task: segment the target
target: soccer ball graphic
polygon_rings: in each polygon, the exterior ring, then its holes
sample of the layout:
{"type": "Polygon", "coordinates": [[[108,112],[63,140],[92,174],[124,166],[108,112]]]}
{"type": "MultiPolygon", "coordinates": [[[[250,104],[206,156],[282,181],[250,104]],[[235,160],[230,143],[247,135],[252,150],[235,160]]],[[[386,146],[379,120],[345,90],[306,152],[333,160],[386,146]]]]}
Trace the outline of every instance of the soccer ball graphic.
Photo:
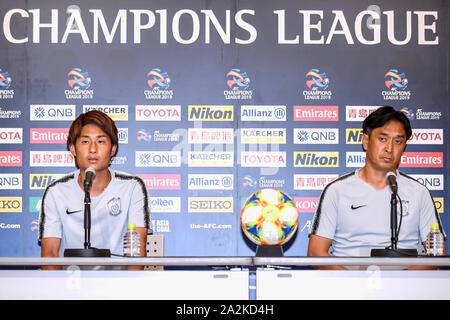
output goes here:
{"type": "Polygon", "coordinates": [[[286,194],[281,191],[274,189],[263,189],[253,193],[247,200],[244,205],[241,212],[241,226],[244,233],[252,242],[258,245],[269,245],[273,246],[280,245],[288,241],[294,235],[298,225],[298,210],[293,200],[286,194]]]}

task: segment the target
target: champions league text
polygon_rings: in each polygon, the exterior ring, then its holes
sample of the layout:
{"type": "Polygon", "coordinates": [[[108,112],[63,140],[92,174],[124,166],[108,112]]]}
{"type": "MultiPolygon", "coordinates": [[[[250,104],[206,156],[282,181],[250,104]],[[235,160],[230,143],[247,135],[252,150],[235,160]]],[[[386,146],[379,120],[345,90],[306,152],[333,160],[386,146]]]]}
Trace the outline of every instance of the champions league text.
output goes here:
{"type": "MultiPolygon", "coordinates": [[[[38,43],[64,44],[73,41],[81,41],[86,44],[93,43],[110,43],[114,42],[139,44],[145,42],[157,40],[161,45],[173,41],[180,44],[191,44],[201,42],[207,44],[211,43],[211,36],[220,38],[224,44],[235,44],[246,45],[254,43],[258,37],[258,29],[253,23],[258,12],[251,9],[244,9],[233,12],[227,10],[219,13],[212,10],[203,10],[199,12],[189,9],[180,9],[172,14],[166,9],[157,10],[139,9],[118,9],[114,17],[106,17],[101,9],[70,8],[66,10],[54,9],[26,9],[17,8],[11,9],[1,16],[3,37],[9,42],[15,44],[38,43]]],[[[287,16],[286,10],[273,10],[273,18],[277,23],[277,38],[273,40],[280,45],[327,45],[344,38],[347,44],[377,45],[382,43],[403,46],[408,44],[429,45],[439,45],[439,38],[437,30],[439,19],[437,11],[409,11],[405,12],[366,10],[350,15],[341,10],[300,10],[287,16]],[[297,21],[296,29],[287,31],[286,25],[294,25],[292,21],[297,21]]]]}

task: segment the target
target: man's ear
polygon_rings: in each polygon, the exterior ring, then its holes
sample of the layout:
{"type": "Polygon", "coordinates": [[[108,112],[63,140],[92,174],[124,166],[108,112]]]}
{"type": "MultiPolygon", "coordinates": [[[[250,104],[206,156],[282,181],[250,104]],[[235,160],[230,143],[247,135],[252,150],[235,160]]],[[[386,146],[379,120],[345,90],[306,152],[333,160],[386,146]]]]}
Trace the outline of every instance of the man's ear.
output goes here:
{"type": "Polygon", "coordinates": [[[118,145],[117,147],[117,145],[113,145],[112,147],[110,156],[112,157],[116,154],[117,150],[118,145]]]}
{"type": "Polygon", "coordinates": [[[362,137],[362,147],[364,151],[367,151],[368,147],[369,140],[370,138],[368,134],[364,133],[362,137]]]}
{"type": "Polygon", "coordinates": [[[72,143],[70,146],[69,144],[69,150],[74,158],[76,157],[76,152],[75,147],[72,143]]]}

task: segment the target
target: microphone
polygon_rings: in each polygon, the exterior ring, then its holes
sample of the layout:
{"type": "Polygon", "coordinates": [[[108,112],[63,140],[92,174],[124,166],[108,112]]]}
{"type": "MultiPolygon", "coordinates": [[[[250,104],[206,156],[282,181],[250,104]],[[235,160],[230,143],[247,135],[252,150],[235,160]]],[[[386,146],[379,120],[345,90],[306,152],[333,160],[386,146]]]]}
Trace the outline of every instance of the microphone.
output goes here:
{"type": "Polygon", "coordinates": [[[91,167],[90,167],[85,170],[84,191],[86,192],[90,192],[89,191],[92,186],[92,181],[94,178],[96,174],[95,169],[94,169],[91,167]]]}
{"type": "Polygon", "coordinates": [[[396,179],[396,174],[391,171],[386,174],[386,180],[388,181],[390,188],[392,192],[392,193],[396,194],[398,189],[398,187],[396,179]]]}

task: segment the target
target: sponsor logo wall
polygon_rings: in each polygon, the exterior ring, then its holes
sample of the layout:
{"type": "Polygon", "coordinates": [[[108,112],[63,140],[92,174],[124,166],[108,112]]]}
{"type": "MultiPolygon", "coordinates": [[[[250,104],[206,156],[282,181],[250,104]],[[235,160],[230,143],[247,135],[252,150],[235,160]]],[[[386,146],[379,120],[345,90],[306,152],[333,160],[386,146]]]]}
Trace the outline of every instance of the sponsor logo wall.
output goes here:
{"type": "Polygon", "coordinates": [[[165,254],[169,256],[252,256],[256,248],[240,231],[240,210],[247,197],[261,188],[277,188],[289,194],[298,206],[300,217],[297,235],[283,247],[287,256],[306,256],[309,227],[324,187],[342,175],[365,165],[365,155],[361,146],[363,120],[380,106],[391,105],[410,119],[414,131],[398,168],[430,189],[447,234],[449,228],[448,91],[445,78],[448,71],[447,2],[436,1],[380,2],[369,7],[356,0],[341,4],[286,0],[270,4],[255,0],[245,1],[245,7],[235,8],[235,1],[223,1],[205,7],[203,1],[195,0],[188,7],[181,1],[132,0],[122,5],[81,1],[76,6],[64,1],[48,0],[29,8],[24,2],[5,0],[0,5],[0,121],[0,256],[39,256],[37,224],[41,199],[46,186],[75,169],[74,160],[65,147],[69,125],[80,113],[99,109],[114,119],[119,130],[119,152],[110,165],[115,169],[136,174],[142,178],[150,194],[153,233],[165,235],[165,254]]]}

